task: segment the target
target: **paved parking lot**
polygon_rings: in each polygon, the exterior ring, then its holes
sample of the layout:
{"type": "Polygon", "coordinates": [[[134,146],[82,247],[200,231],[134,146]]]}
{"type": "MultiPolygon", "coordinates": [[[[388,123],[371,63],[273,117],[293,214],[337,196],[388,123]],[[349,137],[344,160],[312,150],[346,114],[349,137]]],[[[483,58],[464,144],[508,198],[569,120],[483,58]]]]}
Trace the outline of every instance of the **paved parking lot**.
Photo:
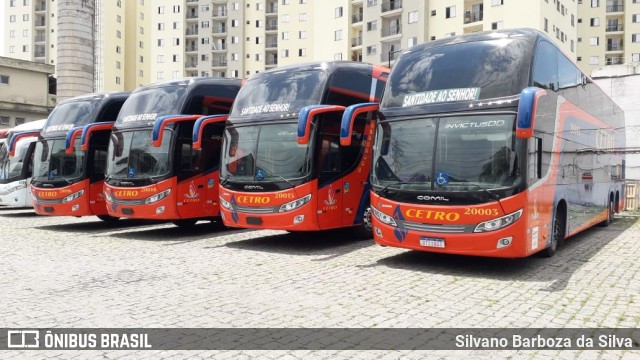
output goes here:
{"type": "MultiPolygon", "coordinates": [[[[512,260],[439,255],[379,247],[370,240],[353,240],[341,233],[294,234],[278,231],[213,230],[205,223],[200,223],[190,232],[167,224],[128,220],[109,225],[91,217],[81,219],[40,217],[27,210],[0,209],[0,296],[2,327],[111,327],[240,327],[303,327],[307,328],[398,327],[424,328],[439,327],[640,327],[640,223],[631,218],[620,218],[609,228],[595,228],[571,238],[555,257],[548,259],[537,257],[512,260]]],[[[416,352],[295,351],[279,352],[135,352],[107,351],[101,354],[110,358],[209,356],[235,358],[239,355],[276,357],[421,358],[428,354],[443,357],[465,357],[462,351],[416,352]]],[[[640,353],[587,351],[582,353],[553,351],[489,352],[474,353],[475,357],[493,358],[497,356],[536,357],[638,358],[640,353]]],[[[63,352],[63,356],[89,357],[90,352],[63,352]]],[[[53,352],[31,353],[26,355],[44,357],[59,355],[53,352]]],[[[4,353],[2,357],[23,357],[25,353],[4,353]]]]}

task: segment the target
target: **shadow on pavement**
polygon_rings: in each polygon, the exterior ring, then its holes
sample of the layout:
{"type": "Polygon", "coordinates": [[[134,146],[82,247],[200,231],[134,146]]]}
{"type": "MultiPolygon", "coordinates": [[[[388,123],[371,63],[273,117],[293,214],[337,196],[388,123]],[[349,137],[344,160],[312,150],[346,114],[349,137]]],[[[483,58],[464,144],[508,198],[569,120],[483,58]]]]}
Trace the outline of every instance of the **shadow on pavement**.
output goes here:
{"type": "Polygon", "coordinates": [[[0,217],[15,218],[19,218],[34,217],[38,216],[32,208],[16,208],[4,207],[0,207],[0,217]]]}
{"type": "MultiPolygon", "coordinates": [[[[161,221],[130,219],[123,219],[112,222],[106,222],[96,218],[96,221],[82,222],[75,223],[71,222],[62,224],[46,225],[34,227],[34,228],[45,230],[68,232],[92,233],[117,229],[144,226],[152,226],[165,223],[161,221]]],[[[75,219],[71,217],[58,217],[61,219],[72,221],[75,219]]]]}
{"type": "Polygon", "coordinates": [[[110,235],[110,236],[123,239],[143,241],[166,242],[172,242],[163,245],[172,246],[207,239],[215,237],[246,232],[252,230],[242,229],[238,229],[224,228],[206,221],[202,221],[190,227],[179,227],[169,223],[165,226],[161,228],[148,229],[137,231],[129,231],[110,235]]]}
{"type": "Polygon", "coordinates": [[[359,249],[374,245],[373,239],[359,239],[350,232],[350,229],[338,229],[313,232],[299,232],[273,235],[228,243],[225,246],[246,250],[285,254],[294,255],[326,255],[326,257],[321,259],[314,259],[314,261],[326,261],[346,254],[359,249]]]}
{"type": "Polygon", "coordinates": [[[552,282],[544,291],[560,291],[564,289],[575,272],[587,262],[599,253],[601,249],[635,223],[635,219],[628,219],[622,218],[605,228],[593,227],[566,239],[564,244],[552,258],[545,258],[535,255],[526,258],[514,259],[492,258],[410,251],[381,259],[375,264],[360,266],[364,268],[379,266],[385,266],[398,269],[473,278],[486,278],[511,281],[523,281],[552,282]]]}

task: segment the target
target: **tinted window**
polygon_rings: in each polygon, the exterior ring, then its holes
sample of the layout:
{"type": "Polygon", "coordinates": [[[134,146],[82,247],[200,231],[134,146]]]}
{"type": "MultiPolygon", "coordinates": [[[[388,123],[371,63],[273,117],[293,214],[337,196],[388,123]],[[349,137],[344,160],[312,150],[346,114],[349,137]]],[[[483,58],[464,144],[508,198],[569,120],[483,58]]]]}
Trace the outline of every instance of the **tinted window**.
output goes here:
{"type": "Polygon", "coordinates": [[[320,104],[325,86],[326,78],[325,72],[321,70],[307,71],[292,71],[285,70],[281,71],[263,73],[249,79],[238,94],[230,118],[247,117],[253,118],[265,114],[290,114],[298,112],[303,107],[309,105],[320,104]]]}
{"type": "Polygon", "coordinates": [[[118,101],[114,101],[105,106],[105,107],[96,122],[114,122],[116,119],[124,103],[124,100],[120,100],[118,101]]]}
{"type": "Polygon", "coordinates": [[[565,57],[562,53],[558,52],[558,68],[559,86],[561,89],[578,85],[582,82],[582,73],[570,60],[565,57]]]}
{"type": "MultiPolygon", "coordinates": [[[[371,101],[372,83],[372,76],[352,71],[339,71],[332,75],[329,87],[326,104],[348,106],[359,103],[367,102],[371,101]]],[[[383,87],[384,83],[379,86],[383,87]]],[[[379,97],[376,101],[380,101],[379,97]]]]}
{"type": "MultiPolygon", "coordinates": [[[[472,96],[481,99],[500,97],[518,94],[528,83],[531,54],[528,41],[520,39],[499,39],[488,41],[464,43],[430,48],[422,51],[405,53],[399,58],[390,75],[386,91],[381,107],[397,107],[408,106],[404,97],[427,92],[450,89],[478,89],[479,93],[472,96]]],[[[426,101],[410,104],[415,105],[431,103],[426,101]]],[[[455,101],[450,99],[442,101],[455,101]]]]}
{"type": "Polygon", "coordinates": [[[130,123],[139,121],[146,122],[153,121],[159,116],[176,114],[180,114],[180,107],[183,102],[183,98],[186,94],[186,85],[157,87],[146,89],[132,93],[123,106],[118,116],[117,123],[130,123]]]}
{"type": "Polygon", "coordinates": [[[59,104],[49,116],[42,132],[47,133],[62,131],[67,131],[74,127],[86,125],[92,123],[94,118],[96,109],[100,103],[100,101],[91,99],[93,100],[77,101],[59,104]]]}
{"type": "Polygon", "coordinates": [[[189,102],[182,113],[187,114],[208,115],[225,114],[229,113],[235,97],[238,91],[238,86],[216,85],[202,85],[194,89],[189,95],[190,99],[189,102]]]}
{"type": "Polygon", "coordinates": [[[541,88],[554,90],[558,90],[558,63],[557,65],[558,51],[554,46],[547,42],[542,41],[538,45],[536,53],[533,74],[533,85],[541,88]]]}

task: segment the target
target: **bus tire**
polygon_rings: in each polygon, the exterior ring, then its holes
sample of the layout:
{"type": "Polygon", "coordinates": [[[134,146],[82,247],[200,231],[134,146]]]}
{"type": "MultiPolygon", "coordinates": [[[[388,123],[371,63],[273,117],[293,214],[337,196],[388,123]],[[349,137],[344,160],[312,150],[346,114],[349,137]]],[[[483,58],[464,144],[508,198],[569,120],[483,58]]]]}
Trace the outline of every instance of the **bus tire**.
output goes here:
{"type": "Polygon", "coordinates": [[[363,216],[363,222],[361,225],[354,227],[354,234],[357,238],[365,240],[366,239],[373,239],[373,230],[371,218],[372,214],[371,208],[367,207],[364,211],[363,216]]]}
{"type": "Polygon", "coordinates": [[[113,217],[108,215],[97,215],[97,218],[105,222],[109,223],[113,223],[119,220],[121,218],[117,217],[113,217]]]}
{"type": "Polygon", "coordinates": [[[176,220],[172,221],[174,225],[175,225],[181,228],[189,228],[195,225],[197,221],[197,219],[179,219],[181,220],[176,220]]]}
{"type": "Polygon", "coordinates": [[[564,206],[558,205],[556,212],[552,221],[551,244],[540,253],[544,257],[550,257],[554,256],[557,251],[558,247],[563,244],[565,236],[565,218],[566,220],[564,206]]]}
{"type": "Polygon", "coordinates": [[[615,209],[614,206],[615,206],[612,200],[608,200],[607,214],[607,218],[599,224],[602,227],[606,227],[610,225],[613,222],[614,218],[615,209]]]}

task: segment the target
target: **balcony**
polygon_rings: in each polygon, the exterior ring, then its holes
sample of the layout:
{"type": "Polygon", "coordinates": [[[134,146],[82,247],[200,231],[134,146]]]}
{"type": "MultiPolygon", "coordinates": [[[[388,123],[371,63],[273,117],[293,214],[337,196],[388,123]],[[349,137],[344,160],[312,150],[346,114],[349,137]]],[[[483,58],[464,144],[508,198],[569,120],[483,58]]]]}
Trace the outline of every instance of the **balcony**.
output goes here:
{"type": "Polygon", "coordinates": [[[198,35],[198,28],[187,28],[186,31],[186,35],[189,36],[194,36],[198,35]]]}
{"type": "Polygon", "coordinates": [[[187,13],[186,18],[187,19],[197,19],[198,17],[198,13],[196,12],[190,12],[192,13],[187,13]]]}
{"type": "Polygon", "coordinates": [[[212,16],[214,18],[223,18],[228,16],[227,9],[225,8],[219,8],[221,9],[214,10],[212,16]]]}
{"type": "Polygon", "coordinates": [[[278,10],[278,6],[274,3],[271,3],[273,4],[267,6],[266,9],[266,14],[270,15],[273,14],[277,14],[278,10]]]}
{"type": "Polygon", "coordinates": [[[266,44],[266,48],[277,48],[277,40],[273,41],[268,41],[266,44]]]}
{"type": "Polygon", "coordinates": [[[227,65],[227,60],[225,59],[214,59],[212,62],[212,67],[226,67],[227,65]]]}
{"type": "Polygon", "coordinates": [[[200,1],[198,0],[186,0],[186,2],[187,4],[192,3],[197,3],[200,1]]]}
{"type": "Polygon", "coordinates": [[[351,39],[351,46],[353,47],[362,46],[362,36],[358,36],[360,37],[355,37],[351,39]]]}
{"type": "Polygon", "coordinates": [[[276,31],[278,30],[278,26],[277,22],[272,22],[274,23],[267,23],[265,29],[267,31],[276,31]]]}
{"type": "Polygon", "coordinates": [[[214,26],[212,29],[212,33],[216,34],[220,34],[225,33],[227,32],[226,27],[227,26],[214,26]]]}
{"type": "Polygon", "coordinates": [[[482,21],[483,19],[483,11],[474,11],[476,12],[469,11],[465,11],[464,24],[474,23],[475,22],[482,21]]]}
{"type": "Polygon", "coordinates": [[[45,42],[46,40],[46,38],[44,34],[40,35],[36,35],[34,38],[34,42],[38,43],[39,42],[45,42]]]}
{"type": "Polygon", "coordinates": [[[198,50],[198,46],[196,45],[189,45],[191,46],[186,46],[185,49],[186,52],[197,52],[198,50]]]}
{"type": "Polygon", "coordinates": [[[34,57],[37,58],[44,58],[45,56],[45,52],[43,51],[38,51],[34,52],[34,57]]]}
{"type": "Polygon", "coordinates": [[[222,51],[226,51],[227,49],[227,44],[225,43],[221,43],[215,44],[215,42],[212,46],[212,51],[215,52],[222,51]]]}
{"type": "Polygon", "coordinates": [[[623,12],[624,10],[624,5],[620,4],[612,4],[606,6],[606,11],[607,13],[618,12],[623,12]]]}
{"type": "Polygon", "coordinates": [[[615,41],[607,43],[606,51],[624,51],[622,39],[618,41],[615,41]]]}
{"type": "Polygon", "coordinates": [[[35,22],[35,26],[38,27],[43,27],[47,24],[46,23],[45,19],[37,19],[35,22]]]}
{"type": "Polygon", "coordinates": [[[608,65],[613,65],[624,64],[624,58],[620,57],[606,57],[605,60],[605,64],[608,65]]]}
{"type": "Polygon", "coordinates": [[[363,21],[363,14],[361,13],[353,15],[352,16],[352,24],[359,23],[363,21]]]}
{"type": "Polygon", "coordinates": [[[185,64],[185,68],[190,69],[197,68],[198,64],[198,61],[187,61],[185,64]]]}
{"type": "Polygon", "coordinates": [[[268,57],[270,58],[267,58],[265,63],[267,66],[276,65],[277,65],[277,58],[273,57],[268,57]]]}
{"type": "Polygon", "coordinates": [[[607,25],[606,30],[606,32],[619,32],[623,31],[623,25],[621,24],[618,24],[614,25],[607,25]]]}
{"type": "Polygon", "coordinates": [[[36,4],[35,9],[36,12],[46,11],[46,2],[41,2],[36,4]]]}
{"type": "Polygon", "coordinates": [[[381,9],[382,13],[397,10],[402,8],[402,1],[400,0],[395,0],[393,1],[383,2],[381,5],[381,9]]]}
{"type": "Polygon", "coordinates": [[[381,36],[384,37],[392,36],[401,34],[401,25],[399,24],[395,25],[392,25],[386,28],[383,28],[381,32],[381,36]]]}

